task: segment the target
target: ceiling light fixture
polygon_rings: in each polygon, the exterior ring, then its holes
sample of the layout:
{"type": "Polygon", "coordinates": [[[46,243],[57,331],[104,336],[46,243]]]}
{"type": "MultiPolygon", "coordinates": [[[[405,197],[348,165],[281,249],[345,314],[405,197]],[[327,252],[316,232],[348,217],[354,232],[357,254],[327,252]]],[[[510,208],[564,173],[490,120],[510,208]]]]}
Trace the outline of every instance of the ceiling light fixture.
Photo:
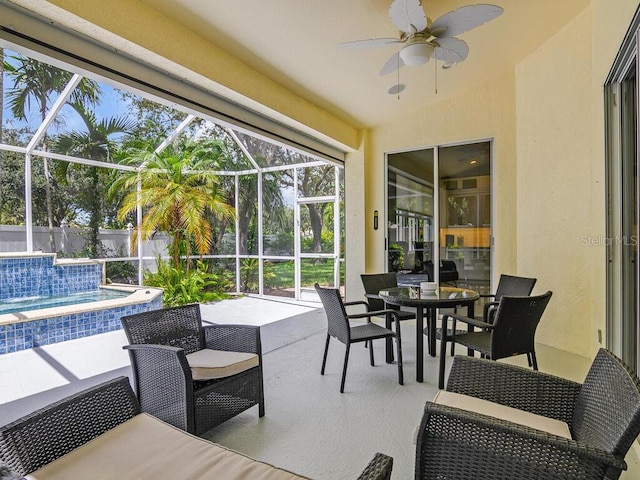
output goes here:
{"type": "Polygon", "coordinates": [[[400,50],[399,55],[405,65],[412,66],[418,66],[426,63],[433,54],[434,48],[431,44],[424,42],[416,42],[406,46],[400,50]]]}

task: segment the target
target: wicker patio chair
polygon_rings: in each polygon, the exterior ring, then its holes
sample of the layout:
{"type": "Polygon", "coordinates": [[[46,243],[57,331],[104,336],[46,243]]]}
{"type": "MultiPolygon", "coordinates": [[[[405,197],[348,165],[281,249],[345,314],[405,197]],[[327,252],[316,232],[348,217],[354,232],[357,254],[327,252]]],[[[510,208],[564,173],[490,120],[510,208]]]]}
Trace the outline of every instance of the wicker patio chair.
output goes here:
{"type": "Polygon", "coordinates": [[[244,325],[202,325],[199,305],[192,304],[177,307],[167,308],[125,316],[121,320],[130,345],[124,347],[130,354],[135,388],[142,410],[170,424],[194,434],[200,434],[218,425],[253,406],[258,404],[260,417],[265,415],[260,331],[259,327],[244,325]],[[201,375],[200,365],[191,365],[194,354],[209,354],[212,350],[224,357],[232,357],[211,379],[209,375],[201,375]],[[223,352],[236,352],[230,355],[223,352]]]}
{"type": "Polygon", "coordinates": [[[450,406],[427,401],[417,437],[415,478],[422,480],[440,479],[472,480],[569,480],[616,479],[627,466],[623,458],[640,432],[640,381],[616,356],[601,348],[582,384],[514,365],[463,356],[455,357],[447,385],[447,391],[474,397],[564,422],[568,425],[571,438],[567,439],[535,428],[450,406]]]}
{"type": "Polygon", "coordinates": [[[493,323],[493,317],[500,300],[504,295],[511,296],[529,296],[533,290],[538,279],[532,278],[501,274],[496,290],[494,294],[481,294],[480,298],[492,299],[484,305],[483,318],[485,322],[493,323]]]}
{"type": "Polygon", "coordinates": [[[346,345],[345,355],[340,390],[343,394],[351,343],[369,342],[370,363],[374,367],[374,355],[372,341],[378,339],[395,338],[397,347],[397,361],[399,384],[403,384],[402,350],[401,346],[400,323],[396,310],[369,311],[361,313],[348,315],[345,308],[346,306],[362,305],[368,308],[368,303],[363,301],[343,302],[338,289],[320,287],[316,282],[315,287],[324,307],[328,323],[327,335],[322,364],[321,374],[324,375],[329,344],[331,337],[335,338],[346,345]],[[371,316],[390,314],[394,320],[396,331],[391,330],[371,322],[371,316]],[[350,326],[350,319],[368,319],[364,325],[350,326]]]}
{"type": "Polygon", "coordinates": [[[552,295],[551,290],[538,296],[522,297],[502,296],[492,324],[453,313],[445,314],[442,321],[445,326],[449,320],[453,320],[451,329],[447,331],[446,337],[441,340],[441,350],[439,372],[439,384],[441,388],[444,383],[444,377],[446,350],[446,342],[450,341],[466,346],[469,350],[477,351],[485,358],[495,360],[525,354],[534,370],[538,369],[537,360],[535,352],[535,333],[540,320],[552,295]],[[482,329],[480,331],[462,332],[456,329],[457,321],[482,329]]]}
{"type": "MultiPolygon", "coordinates": [[[[373,274],[360,274],[365,291],[365,295],[370,311],[378,311],[388,309],[397,310],[398,314],[400,320],[407,320],[416,318],[415,312],[400,311],[400,307],[393,305],[386,305],[384,301],[378,296],[378,291],[398,287],[397,276],[396,272],[373,274]]],[[[386,328],[391,328],[387,324],[386,328]]]]}

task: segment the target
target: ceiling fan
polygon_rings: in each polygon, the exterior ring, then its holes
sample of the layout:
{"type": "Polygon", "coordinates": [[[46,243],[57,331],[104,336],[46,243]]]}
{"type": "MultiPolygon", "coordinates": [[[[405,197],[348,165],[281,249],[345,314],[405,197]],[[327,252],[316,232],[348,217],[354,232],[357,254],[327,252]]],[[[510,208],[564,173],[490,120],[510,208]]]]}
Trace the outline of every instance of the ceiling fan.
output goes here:
{"type": "Polygon", "coordinates": [[[401,44],[400,50],[393,55],[384,65],[380,71],[380,75],[386,75],[405,65],[410,66],[417,66],[425,64],[432,57],[443,62],[445,67],[450,66],[463,61],[467,58],[469,50],[467,43],[455,36],[474,28],[494,19],[503,13],[503,9],[498,6],[486,4],[470,5],[457,9],[446,14],[433,21],[425,15],[421,0],[394,0],[389,9],[389,15],[393,23],[400,31],[399,38],[378,38],[340,43],[339,47],[352,48],[373,48],[401,44]]]}

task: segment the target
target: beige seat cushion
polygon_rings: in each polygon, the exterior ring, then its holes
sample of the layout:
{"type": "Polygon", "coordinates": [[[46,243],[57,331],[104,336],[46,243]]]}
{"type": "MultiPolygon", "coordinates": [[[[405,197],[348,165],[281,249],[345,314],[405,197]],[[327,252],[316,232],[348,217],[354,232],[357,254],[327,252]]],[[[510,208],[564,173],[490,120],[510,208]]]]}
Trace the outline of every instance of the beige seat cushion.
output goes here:
{"type": "Polygon", "coordinates": [[[206,380],[217,379],[231,376],[258,366],[260,361],[256,354],[239,352],[233,352],[207,349],[203,349],[187,355],[186,358],[192,372],[192,376],[194,380],[206,380]]]}
{"type": "Polygon", "coordinates": [[[106,480],[213,479],[236,480],[293,480],[306,478],[293,473],[253,459],[178,429],[151,416],[143,413],[116,427],[77,449],[27,476],[31,480],[62,480],[79,479],[106,480]]]}
{"type": "Polygon", "coordinates": [[[569,439],[571,439],[571,436],[568,425],[564,422],[492,402],[470,396],[460,394],[442,390],[439,391],[434,399],[433,403],[449,406],[493,417],[529,427],[569,439]]]}

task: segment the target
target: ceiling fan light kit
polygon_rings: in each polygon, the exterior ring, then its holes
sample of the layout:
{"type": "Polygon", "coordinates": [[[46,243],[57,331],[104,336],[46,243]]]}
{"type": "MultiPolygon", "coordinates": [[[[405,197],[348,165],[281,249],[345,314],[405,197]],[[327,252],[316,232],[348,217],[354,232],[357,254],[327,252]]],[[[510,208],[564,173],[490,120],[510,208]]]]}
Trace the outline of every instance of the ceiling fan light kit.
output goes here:
{"type": "Polygon", "coordinates": [[[408,66],[417,66],[425,64],[430,59],[434,52],[434,47],[429,43],[414,43],[406,46],[400,50],[399,54],[404,64],[408,66]]]}
{"type": "Polygon", "coordinates": [[[463,61],[467,58],[469,50],[468,44],[455,36],[477,27],[501,15],[504,11],[501,7],[487,4],[469,5],[450,12],[440,17],[433,22],[425,14],[421,0],[394,0],[389,8],[389,15],[392,22],[400,31],[399,38],[377,38],[343,43],[338,46],[349,48],[368,48],[381,47],[401,44],[401,49],[392,55],[380,71],[380,75],[386,75],[398,70],[403,66],[419,66],[428,62],[431,57],[444,62],[443,68],[449,68],[463,61]]]}

